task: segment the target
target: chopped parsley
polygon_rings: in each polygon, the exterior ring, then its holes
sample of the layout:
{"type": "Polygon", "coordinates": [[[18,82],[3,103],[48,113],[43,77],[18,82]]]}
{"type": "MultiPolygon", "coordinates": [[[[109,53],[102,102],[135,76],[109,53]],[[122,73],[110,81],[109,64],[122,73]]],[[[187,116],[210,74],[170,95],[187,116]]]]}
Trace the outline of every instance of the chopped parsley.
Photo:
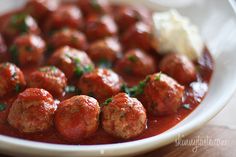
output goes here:
{"type": "Polygon", "coordinates": [[[65,92],[68,93],[75,93],[76,91],[76,87],[74,86],[69,85],[65,87],[65,92]]]}
{"type": "Polygon", "coordinates": [[[91,72],[93,70],[93,66],[92,65],[88,65],[83,67],[79,65],[77,65],[75,69],[75,72],[76,76],[80,77],[85,73],[91,72]]]}
{"type": "Polygon", "coordinates": [[[100,106],[106,106],[113,101],[113,98],[109,98],[100,106]]]}
{"type": "Polygon", "coordinates": [[[16,45],[12,45],[9,50],[11,54],[12,59],[14,63],[18,64],[18,56],[19,54],[18,49],[16,45]]]}
{"type": "Polygon", "coordinates": [[[76,44],[78,41],[76,37],[77,36],[73,36],[72,34],[71,38],[71,42],[74,44],[76,44]]]}
{"type": "Polygon", "coordinates": [[[99,67],[104,68],[111,68],[112,67],[112,63],[110,61],[103,59],[98,63],[98,65],[99,67]]]}
{"type": "Polygon", "coordinates": [[[26,22],[27,14],[21,13],[19,14],[13,15],[10,20],[10,24],[13,28],[17,29],[20,33],[24,33],[28,32],[29,27],[28,26],[26,22]]]}
{"type": "Polygon", "coordinates": [[[15,87],[16,94],[17,93],[19,93],[21,89],[21,87],[18,83],[15,87]]]}
{"type": "Polygon", "coordinates": [[[39,71],[42,72],[48,72],[50,69],[52,72],[56,72],[57,68],[54,66],[48,66],[50,67],[39,68],[39,71]]]}
{"type": "Polygon", "coordinates": [[[155,77],[155,81],[160,81],[161,79],[162,72],[158,73],[155,77]]]}
{"type": "Polygon", "coordinates": [[[28,46],[25,47],[26,51],[31,52],[33,51],[33,47],[32,47],[28,45],[28,46]]]}
{"type": "Polygon", "coordinates": [[[122,91],[126,93],[130,96],[132,97],[137,96],[143,94],[144,87],[145,87],[147,83],[150,79],[149,75],[144,81],[142,81],[136,86],[130,87],[132,88],[127,87],[127,85],[123,84],[121,88],[121,92],[122,91]]]}
{"type": "Polygon", "coordinates": [[[101,6],[99,4],[97,0],[90,0],[91,4],[91,5],[95,10],[100,12],[101,10],[101,6]]]}
{"type": "Polygon", "coordinates": [[[128,55],[128,60],[131,62],[135,63],[136,62],[138,58],[136,56],[132,55],[130,55],[129,57],[128,55]]]}
{"type": "Polygon", "coordinates": [[[0,112],[5,110],[6,108],[6,104],[2,103],[0,103],[0,112]]]}
{"type": "Polygon", "coordinates": [[[76,76],[81,77],[83,74],[83,70],[81,66],[76,66],[75,71],[76,76]]]}
{"type": "Polygon", "coordinates": [[[183,104],[183,106],[181,106],[185,109],[190,110],[191,108],[190,104],[183,104]]]}

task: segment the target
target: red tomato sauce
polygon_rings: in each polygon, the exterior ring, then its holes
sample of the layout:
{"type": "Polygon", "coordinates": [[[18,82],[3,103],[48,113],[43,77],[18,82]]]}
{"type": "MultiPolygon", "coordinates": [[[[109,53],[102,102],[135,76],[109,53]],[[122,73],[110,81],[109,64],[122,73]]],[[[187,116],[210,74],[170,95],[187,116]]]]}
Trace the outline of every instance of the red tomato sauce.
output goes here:
{"type": "MultiPolygon", "coordinates": [[[[189,104],[190,108],[187,109],[183,107],[179,109],[177,113],[173,115],[167,116],[160,116],[156,117],[148,115],[147,129],[139,136],[128,141],[138,140],[154,136],[162,133],[173,127],[185,118],[195,110],[204,98],[207,92],[209,83],[213,72],[214,66],[214,62],[207,48],[203,54],[203,55],[195,64],[198,68],[198,76],[197,81],[192,83],[185,89],[185,93],[184,100],[183,104],[189,104]]],[[[7,121],[7,116],[12,103],[16,99],[16,95],[9,94],[8,96],[0,100],[1,103],[7,104],[6,109],[0,113],[0,134],[2,135],[35,141],[58,144],[74,144],[76,143],[70,143],[63,139],[59,134],[54,127],[48,131],[40,133],[26,134],[22,133],[15,129],[10,126],[7,121]]],[[[98,129],[94,135],[76,144],[89,145],[102,144],[107,144],[125,142],[127,142],[114,137],[105,132],[100,125],[99,129],[98,129]]],[[[26,80],[30,73],[39,67],[33,67],[29,66],[21,69],[24,73],[26,80]]],[[[134,85],[144,78],[136,78],[132,79],[127,77],[125,80],[130,85],[134,85]]],[[[0,17],[0,23],[3,23],[6,18],[13,13],[8,13],[0,17]]],[[[61,101],[72,96],[70,93],[58,99],[61,101]]]]}

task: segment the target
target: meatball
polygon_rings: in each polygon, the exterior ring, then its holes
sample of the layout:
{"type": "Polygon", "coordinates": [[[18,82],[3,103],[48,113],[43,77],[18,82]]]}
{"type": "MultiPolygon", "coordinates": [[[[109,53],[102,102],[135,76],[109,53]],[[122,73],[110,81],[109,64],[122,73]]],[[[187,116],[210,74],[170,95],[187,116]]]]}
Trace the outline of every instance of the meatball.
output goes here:
{"type": "Polygon", "coordinates": [[[29,87],[36,88],[42,88],[48,91],[52,94],[56,96],[62,96],[64,92],[64,90],[67,84],[67,80],[64,73],[57,68],[53,66],[46,66],[48,67],[43,67],[38,70],[31,73],[29,77],[28,83],[29,87]]]}
{"type": "Polygon", "coordinates": [[[83,75],[80,79],[77,85],[80,90],[81,90],[82,94],[89,95],[95,97],[99,102],[103,102],[106,99],[120,92],[120,90],[123,81],[121,79],[116,73],[111,70],[99,68],[91,72],[83,75]]]}
{"type": "Polygon", "coordinates": [[[129,139],[135,137],[139,135],[145,130],[147,121],[146,111],[141,102],[134,98],[129,97],[127,94],[123,93],[119,93],[108,101],[102,109],[102,121],[103,129],[108,133],[114,136],[124,139],[129,139]]]}
{"type": "Polygon", "coordinates": [[[154,59],[152,57],[145,53],[141,50],[137,49],[131,49],[133,50],[129,50],[122,59],[117,62],[115,69],[117,69],[118,72],[125,75],[137,76],[144,77],[149,74],[151,74],[155,72],[156,68],[154,59]]]}
{"type": "Polygon", "coordinates": [[[26,34],[16,38],[13,43],[13,44],[10,49],[11,55],[12,58],[15,63],[20,65],[23,66],[33,64],[39,65],[42,62],[44,55],[46,45],[43,39],[40,37],[36,35],[30,34],[26,34]]]}
{"type": "Polygon", "coordinates": [[[135,26],[130,27],[123,35],[122,34],[121,41],[123,45],[124,49],[128,50],[134,48],[138,48],[142,49],[146,51],[150,51],[152,48],[152,42],[151,27],[148,25],[142,22],[139,22],[134,25],[135,26]]]}
{"type": "Polygon", "coordinates": [[[89,41],[94,41],[99,39],[103,39],[103,38],[115,35],[117,32],[117,27],[114,21],[110,16],[106,15],[105,16],[99,17],[95,17],[93,16],[89,18],[88,19],[86,23],[85,30],[85,34],[86,34],[89,41]]]}
{"type": "Polygon", "coordinates": [[[139,11],[134,8],[130,7],[120,7],[117,11],[115,15],[115,20],[118,26],[120,31],[122,32],[126,30],[130,27],[134,25],[139,21],[142,20],[142,17],[139,11]]]}
{"type": "Polygon", "coordinates": [[[152,114],[156,116],[159,115],[167,115],[176,113],[177,109],[181,106],[182,100],[184,93],[184,86],[182,86],[175,81],[175,80],[170,77],[166,75],[161,73],[157,73],[150,76],[144,88],[144,96],[146,103],[146,109],[152,114]]]}
{"type": "Polygon", "coordinates": [[[0,63],[6,61],[8,57],[7,48],[7,47],[3,38],[2,37],[1,33],[0,36],[0,63]]]}
{"type": "Polygon", "coordinates": [[[57,106],[56,105],[53,98],[50,93],[42,89],[32,88],[28,88],[23,92],[19,94],[17,98],[12,105],[8,117],[8,121],[11,126],[15,128],[24,133],[30,133],[41,132],[47,130],[52,126],[53,122],[53,117],[57,106]]]}
{"type": "Polygon", "coordinates": [[[50,13],[56,10],[59,4],[59,1],[57,0],[29,0],[26,5],[25,8],[26,12],[27,12],[31,15],[38,20],[40,20],[46,16],[50,13]]]}
{"type": "Polygon", "coordinates": [[[102,64],[106,63],[113,64],[116,60],[121,58],[122,54],[121,50],[121,46],[117,40],[113,38],[105,38],[107,39],[97,41],[93,43],[89,46],[88,53],[88,54],[95,63],[102,64]]]}
{"type": "Polygon", "coordinates": [[[64,72],[68,79],[69,79],[75,76],[79,77],[83,74],[92,70],[93,70],[94,66],[93,62],[91,60],[85,52],[66,46],[55,51],[53,55],[51,57],[49,61],[49,63],[56,66],[61,70],[64,72]]]}
{"type": "Polygon", "coordinates": [[[55,123],[57,131],[68,141],[73,142],[78,142],[92,135],[96,132],[97,129],[99,124],[99,120],[100,108],[98,103],[97,100],[91,97],[83,95],[79,95],[81,96],[75,96],[60,103],[57,111],[56,112],[55,119],[55,123]]]}
{"type": "Polygon", "coordinates": [[[109,4],[107,0],[78,0],[78,4],[85,16],[94,15],[101,15],[107,13],[111,12],[110,11],[110,7],[109,4]]]}
{"type": "Polygon", "coordinates": [[[54,33],[50,39],[49,44],[54,48],[59,48],[67,45],[80,50],[86,50],[88,46],[86,37],[85,36],[82,32],[80,32],[74,29],[70,29],[66,28],[61,30],[60,30],[54,33]]]}
{"type": "Polygon", "coordinates": [[[79,8],[73,5],[63,5],[59,7],[58,8],[58,9],[51,14],[47,20],[44,27],[44,31],[49,33],[55,30],[61,29],[67,27],[75,29],[82,29],[83,25],[83,21],[82,14],[79,8]]]}
{"type": "Polygon", "coordinates": [[[11,63],[7,63],[9,62],[5,63],[1,63],[0,66],[0,97],[2,97],[8,94],[13,92],[16,93],[20,92],[26,85],[26,82],[24,76],[22,72],[18,67],[11,63]]]}
{"type": "Polygon", "coordinates": [[[194,65],[186,56],[178,54],[169,54],[161,61],[160,66],[160,70],[165,73],[172,77],[180,83],[183,84],[187,84],[196,80],[196,70],[194,65]]]}
{"type": "Polygon", "coordinates": [[[26,14],[22,13],[17,13],[19,14],[14,14],[8,18],[4,24],[3,25],[2,33],[7,42],[10,43],[18,36],[26,33],[39,34],[41,32],[35,20],[30,16],[26,14]]]}

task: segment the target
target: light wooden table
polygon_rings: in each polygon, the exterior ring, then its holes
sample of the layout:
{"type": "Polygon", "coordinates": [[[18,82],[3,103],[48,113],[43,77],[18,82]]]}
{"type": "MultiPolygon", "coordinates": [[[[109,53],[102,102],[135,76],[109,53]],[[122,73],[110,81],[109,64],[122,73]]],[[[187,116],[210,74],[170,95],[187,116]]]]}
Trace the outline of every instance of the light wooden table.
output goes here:
{"type": "MultiPolygon", "coordinates": [[[[205,126],[198,131],[189,136],[182,140],[183,142],[196,141],[198,138],[208,140],[206,139],[218,140],[212,144],[209,142],[207,142],[202,147],[200,142],[198,142],[193,146],[187,145],[189,146],[178,145],[174,143],[146,154],[138,156],[136,157],[193,157],[205,157],[209,156],[216,157],[236,157],[236,92],[235,94],[229,103],[222,112],[221,112],[205,126]]],[[[7,157],[9,156],[0,155],[0,157],[7,157]]]]}

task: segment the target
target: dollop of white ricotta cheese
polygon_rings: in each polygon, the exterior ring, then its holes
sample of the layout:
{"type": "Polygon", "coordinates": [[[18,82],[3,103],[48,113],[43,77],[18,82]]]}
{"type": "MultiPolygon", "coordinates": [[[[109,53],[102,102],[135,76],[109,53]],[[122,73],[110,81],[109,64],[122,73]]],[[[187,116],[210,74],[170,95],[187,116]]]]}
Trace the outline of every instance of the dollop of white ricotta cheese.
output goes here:
{"type": "Polygon", "coordinates": [[[163,54],[168,53],[178,53],[186,55],[186,56],[192,60],[195,60],[199,58],[202,54],[204,46],[204,44],[199,33],[198,29],[195,25],[191,24],[188,18],[182,16],[175,10],[169,10],[171,11],[163,12],[157,12],[153,14],[153,26],[154,40],[153,45],[157,50],[159,52],[163,54]]]}

